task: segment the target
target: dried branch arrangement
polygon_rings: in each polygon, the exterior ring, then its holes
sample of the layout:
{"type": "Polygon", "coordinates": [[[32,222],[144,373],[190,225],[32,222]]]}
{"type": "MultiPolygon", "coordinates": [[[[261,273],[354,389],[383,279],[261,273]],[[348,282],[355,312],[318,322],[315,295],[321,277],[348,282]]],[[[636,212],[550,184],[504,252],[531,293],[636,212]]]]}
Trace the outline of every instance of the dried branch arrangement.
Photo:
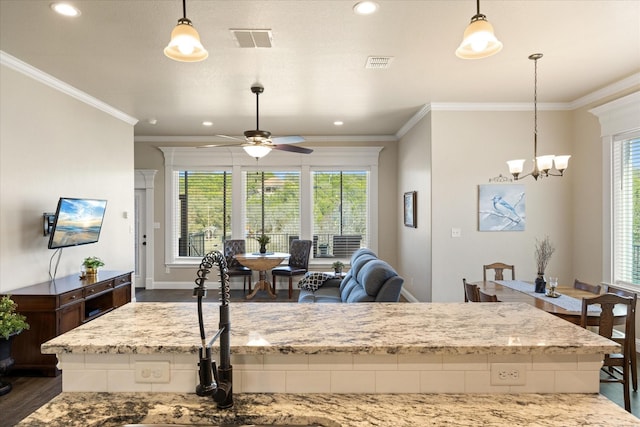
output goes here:
{"type": "Polygon", "coordinates": [[[555,251],[555,248],[547,235],[545,238],[541,240],[536,239],[535,252],[536,261],[538,274],[544,274],[549,261],[551,257],[555,251]]]}

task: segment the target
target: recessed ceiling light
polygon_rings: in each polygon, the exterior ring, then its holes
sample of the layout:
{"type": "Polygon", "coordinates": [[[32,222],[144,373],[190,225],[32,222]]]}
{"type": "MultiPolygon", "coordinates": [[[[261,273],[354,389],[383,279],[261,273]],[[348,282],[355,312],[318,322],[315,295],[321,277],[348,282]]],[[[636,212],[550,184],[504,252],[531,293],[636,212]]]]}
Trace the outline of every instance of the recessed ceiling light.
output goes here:
{"type": "Polygon", "coordinates": [[[213,124],[213,122],[209,121],[203,121],[202,124],[204,126],[212,126],[213,124]]]}
{"type": "Polygon", "coordinates": [[[68,3],[52,3],[50,6],[52,10],[59,14],[70,17],[76,17],[81,15],[80,10],[68,3]]]}
{"type": "Polygon", "coordinates": [[[363,1],[356,3],[353,7],[354,13],[362,15],[367,15],[372,14],[376,12],[379,6],[376,2],[370,1],[363,1]]]}
{"type": "Polygon", "coordinates": [[[332,123],[336,126],[341,126],[345,123],[342,121],[334,121],[334,123],[332,123]]]}
{"type": "Polygon", "coordinates": [[[157,119],[153,118],[149,118],[148,120],[147,118],[147,122],[152,125],[156,125],[157,123],[157,119]]]}

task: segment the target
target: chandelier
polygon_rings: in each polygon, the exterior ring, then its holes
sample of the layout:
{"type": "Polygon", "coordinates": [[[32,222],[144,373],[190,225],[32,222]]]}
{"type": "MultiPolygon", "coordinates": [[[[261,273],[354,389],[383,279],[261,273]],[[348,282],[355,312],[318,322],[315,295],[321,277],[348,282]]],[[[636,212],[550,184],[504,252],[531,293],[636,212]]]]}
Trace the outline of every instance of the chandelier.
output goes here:
{"type": "Polygon", "coordinates": [[[544,55],[540,53],[530,54],[528,58],[534,61],[534,147],[533,170],[527,174],[520,176],[523,171],[525,159],[509,160],[507,162],[509,169],[515,180],[529,176],[532,176],[536,181],[539,177],[558,176],[563,176],[563,172],[568,166],[570,155],[561,155],[557,156],[551,155],[537,156],[537,138],[538,134],[537,125],[537,61],[544,55]],[[555,166],[555,172],[553,169],[555,166]]]}

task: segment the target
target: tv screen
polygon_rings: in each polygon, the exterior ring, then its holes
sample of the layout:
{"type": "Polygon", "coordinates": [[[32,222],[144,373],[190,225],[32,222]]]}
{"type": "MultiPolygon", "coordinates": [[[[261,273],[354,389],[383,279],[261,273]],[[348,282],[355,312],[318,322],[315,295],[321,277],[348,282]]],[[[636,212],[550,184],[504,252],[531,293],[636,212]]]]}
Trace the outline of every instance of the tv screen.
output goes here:
{"type": "Polygon", "coordinates": [[[70,198],[60,198],[57,207],[48,245],[48,249],[53,249],[74,246],[98,242],[101,230],[107,202],[107,200],[70,198]]]}

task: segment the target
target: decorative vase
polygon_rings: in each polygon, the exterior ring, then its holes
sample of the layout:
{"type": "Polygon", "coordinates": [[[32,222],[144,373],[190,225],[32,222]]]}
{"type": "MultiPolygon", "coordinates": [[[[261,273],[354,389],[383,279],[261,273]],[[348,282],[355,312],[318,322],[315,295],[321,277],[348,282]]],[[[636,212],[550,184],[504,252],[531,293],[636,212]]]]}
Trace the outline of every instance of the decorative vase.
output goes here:
{"type": "Polygon", "coordinates": [[[334,270],[336,276],[341,276],[342,272],[342,267],[336,267],[334,270]]]}
{"type": "Polygon", "coordinates": [[[266,247],[265,245],[260,245],[260,247],[259,251],[261,254],[265,254],[267,252],[266,247]]]}
{"type": "Polygon", "coordinates": [[[13,386],[10,383],[2,381],[1,378],[14,364],[14,359],[10,357],[11,349],[11,343],[16,334],[12,334],[14,335],[10,335],[8,339],[0,338],[0,396],[4,395],[10,392],[13,386]]]}
{"type": "Polygon", "coordinates": [[[95,279],[98,273],[98,268],[87,267],[86,270],[86,276],[89,278],[95,279]]]}
{"type": "Polygon", "coordinates": [[[546,291],[546,282],[544,278],[544,273],[538,273],[538,275],[535,281],[535,292],[538,293],[545,293],[546,291]]]}

